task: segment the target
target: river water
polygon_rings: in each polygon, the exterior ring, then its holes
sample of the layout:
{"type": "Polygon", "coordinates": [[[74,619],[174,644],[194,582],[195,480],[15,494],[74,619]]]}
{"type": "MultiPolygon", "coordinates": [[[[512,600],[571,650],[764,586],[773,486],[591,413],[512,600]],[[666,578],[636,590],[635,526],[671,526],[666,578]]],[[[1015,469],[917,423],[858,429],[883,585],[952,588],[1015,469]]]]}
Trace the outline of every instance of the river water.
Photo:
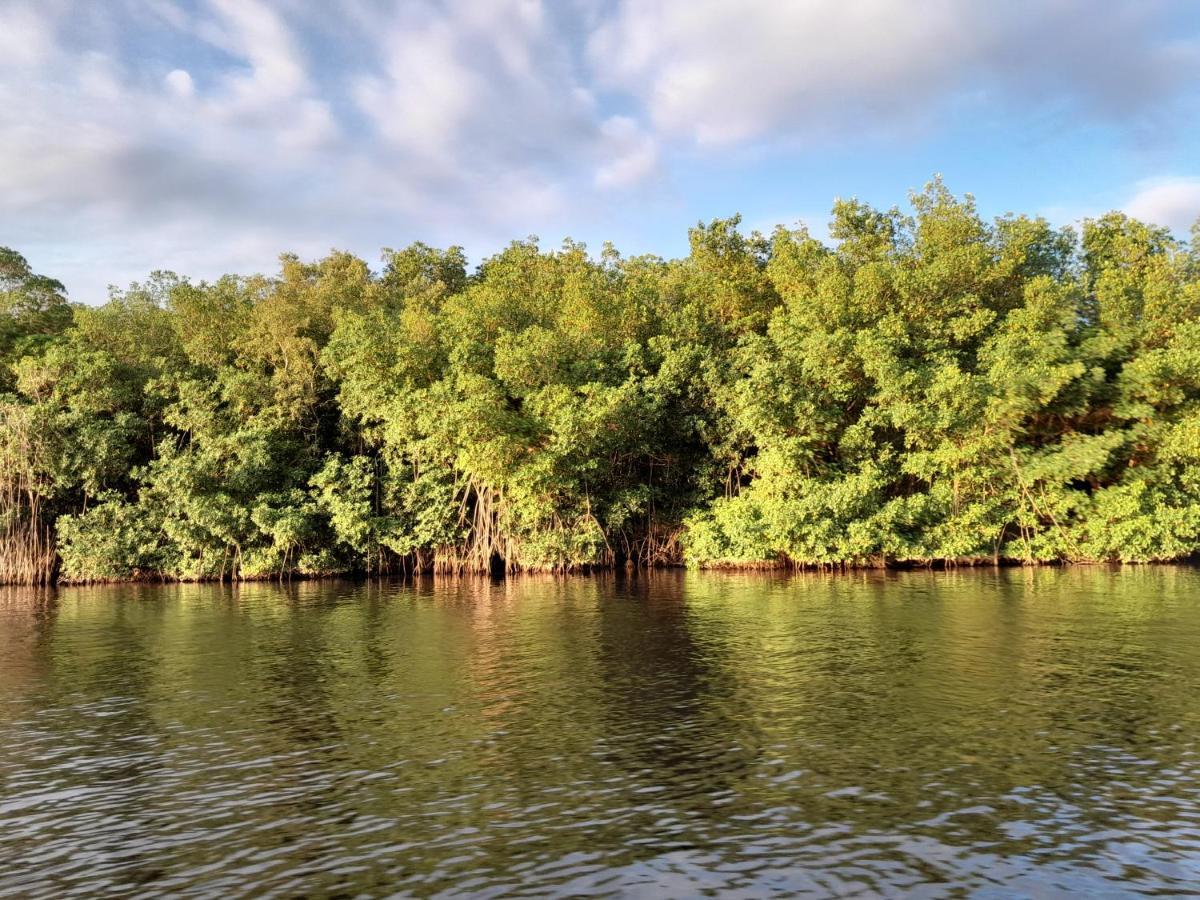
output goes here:
{"type": "Polygon", "coordinates": [[[785,576],[663,573],[632,577],[224,586],[113,587],[0,593],[0,894],[20,897],[205,895],[212,896],[786,895],[1039,896],[1200,892],[1200,570],[1166,567],[785,576]]]}

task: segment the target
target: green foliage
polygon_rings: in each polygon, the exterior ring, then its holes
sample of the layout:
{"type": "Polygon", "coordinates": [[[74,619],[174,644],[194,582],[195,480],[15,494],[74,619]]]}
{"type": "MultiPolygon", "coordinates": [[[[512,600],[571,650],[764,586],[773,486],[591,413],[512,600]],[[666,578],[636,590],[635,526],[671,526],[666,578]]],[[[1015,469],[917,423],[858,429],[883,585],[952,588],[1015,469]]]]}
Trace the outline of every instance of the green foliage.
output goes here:
{"type": "Polygon", "coordinates": [[[741,341],[733,405],[738,428],[749,434],[749,485],[690,518],[687,553],[698,564],[783,558],[806,564],[1006,558],[1030,561],[1166,559],[1191,555],[1198,548],[1188,437],[1197,398],[1194,258],[1164,232],[1114,214],[1087,224],[1079,251],[1073,235],[1038,220],[1006,217],[989,226],[977,217],[972,199],[956,200],[937,182],[913,198],[913,217],[880,213],[855,202],[838,203],[830,231],[839,244],[829,253],[802,234],[778,233],[768,270],[782,298],[763,336],[741,341]]]}
{"type": "Polygon", "coordinates": [[[1020,215],[984,222],[970,196],[957,198],[937,181],[911,197],[911,211],[877,210],[853,199],[834,205],[828,246],[801,230],[745,235],[736,217],[696,226],[684,259],[623,258],[607,245],[597,259],[574,241],[548,252],[533,239],[514,243],[469,273],[461,248],[386,250],[379,273],[345,252],[311,263],[284,255],[279,274],[196,283],[160,272],[95,308],[69,307],[58,282],[33,274],[18,253],[0,250],[1,350],[13,431],[13,520],[54,522],[63,579],[236,578],[388,571],[572,570],[621,564],[774,565],[1178,559],[1200,550],[1200,246],[1116,213],[1085,223],[1081,236],[1020,215]]]}
{"type": "Polygon", "coordinates": [[[141,579],[158,577],[176,570],[160,532],[161,519],[148,515],[145,505],[127,502],[114,492],[99,497],[99,502],[81,513],[60,515],[57,524],[62,579],[74,582],[97,582],[141,579]]]}
{"type": "Polygon", "coordinates": [[[12,366],[24,356],[35,355],[72,324],[72,310],[66,299],[64,286],[57,280],[34,273],[25,258],[10,248],[0,246],[0,390],[11,390],[14,382],[12,366]]]}

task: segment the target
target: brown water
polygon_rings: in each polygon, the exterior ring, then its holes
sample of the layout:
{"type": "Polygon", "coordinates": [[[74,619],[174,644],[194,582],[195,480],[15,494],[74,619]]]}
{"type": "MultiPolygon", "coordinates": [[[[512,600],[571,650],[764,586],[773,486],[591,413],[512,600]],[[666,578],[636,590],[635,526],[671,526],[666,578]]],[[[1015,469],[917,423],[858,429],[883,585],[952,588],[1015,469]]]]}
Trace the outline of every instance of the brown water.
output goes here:
{"type": "Polygon", "coordinates": [[[783,577],[669,574],[638,578],[436,582],[408,585],[325,584],[81,589],[0,595],[0,894],[25,897],[95,896],[619,895],[624,896],[906,894],[929,897],[1200,892],[1200,572],[1184,568],[783,577]]]}

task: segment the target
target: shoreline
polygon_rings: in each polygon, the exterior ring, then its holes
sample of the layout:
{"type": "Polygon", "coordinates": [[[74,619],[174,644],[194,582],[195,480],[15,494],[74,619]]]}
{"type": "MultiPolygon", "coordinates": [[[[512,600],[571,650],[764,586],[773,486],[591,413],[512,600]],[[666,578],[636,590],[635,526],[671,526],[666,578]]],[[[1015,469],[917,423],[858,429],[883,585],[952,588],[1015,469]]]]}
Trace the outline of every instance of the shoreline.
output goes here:
{"type": "Polygon", "coordinates": [[[1194,555],[1172,559],[1137,561],[1101,560],[1067,561],[1031,561],[1012,559],[989,559],[918,561],[888,561],[884,564],[846,563],[818,564],[785,561],[741,563],[723,561],[701,565],[665,564],[650,566],[591,565],[565,569],[530,569],[511,571],[437,571],[369,573],[351,572],[321,574],[303,573],[261,575],[235,578],[225,577],[184,578],[151,576],[92,580],[55,580],[40,583],[0,582],[0,588],[53,588],[123,586],[229,585],[280,583],[361,582],[384,581],[398,583],[430,579],[486,579],[498,582],[531,578],[552,579],[652,575],[656,573],[780,574],[848,575],[865,573],[896,574],[921,571],[940,572],[994,570],[1152,567],[1171,566],[1195,567],[1200,561],[1194,555]]]}

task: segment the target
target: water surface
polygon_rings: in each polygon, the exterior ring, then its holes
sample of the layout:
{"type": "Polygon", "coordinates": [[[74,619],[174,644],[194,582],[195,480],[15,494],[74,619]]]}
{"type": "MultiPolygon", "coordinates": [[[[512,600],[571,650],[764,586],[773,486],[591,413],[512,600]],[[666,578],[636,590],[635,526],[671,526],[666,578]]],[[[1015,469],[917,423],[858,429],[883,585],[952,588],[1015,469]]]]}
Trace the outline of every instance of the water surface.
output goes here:
{"type": "Polygon", "coordinates": [[[1187,567],[800,576],[657,574],[648,577],[224,586],[121,587],[0,594],[0,894],[27,897],[200,894],[213,896],[502,895],[735,896],[905,893],[916,896],[1184,893],[1200,888],[1200,573],[1187,567]]]}

